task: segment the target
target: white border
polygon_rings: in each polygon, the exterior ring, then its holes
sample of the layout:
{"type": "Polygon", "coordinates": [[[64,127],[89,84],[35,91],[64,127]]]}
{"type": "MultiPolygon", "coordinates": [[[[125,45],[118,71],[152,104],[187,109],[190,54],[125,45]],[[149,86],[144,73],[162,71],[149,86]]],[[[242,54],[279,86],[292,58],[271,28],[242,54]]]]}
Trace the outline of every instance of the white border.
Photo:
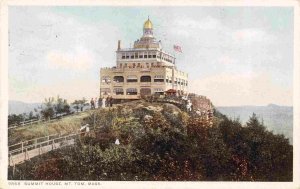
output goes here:
{"type": "MultiPolygon", "coordinates": [[[[8,186],[6,181],[7,175],[7,164],[8,160],[7,155],[7,131],[6,127],[7,123],[8,105],[8,75],[7,71],[8,65],[8,50],[7,46],[8,42],[8,6],[17,6],[15,5],[26,6],[34,5],[43,6],[64,5],[71,6],[83,6],[87,5],[91,6],[95,5],[110,6],[290,6],[294,7],[294,77],[293,82],[294,88],[293,92],[294,122],[293,134],[294,154],[294,167],[293,182],[117,182],[99,181],[100,186],[88,187],[86,181],[84,186],[76,186],[76,188],[148,188],[197,188],[201,187],[214,189],[219,188],[272,188],[276,189],[287,188],[300,189],[300,177],[299,173],[300,169],[300,163],[299,142],[300,134],[299,130],[300,122],[299,118],[300,116],[300,105],[299,101],[300,97],[300,79],[299,48],[299,15],[299,2],[295,0],[269,1],[253,1],[248,0],[240,1],[229,1],[223,2],[220,0],[209,1],[183,0],[177,0],[173,1],[169,0],[139,0],[128,1],[116,0],[111,1],[107,0],[85,0],[42,0],[38,1],[30,0],[2,0],[0,6],[1,10],[0,19],[1,27],[0,40],[1,44],[0,49],[0,56],[1,60],[0,69],[0,133],[0,189],[5,188],[61,188],[57,186],[45,186],[47,182],[43,182],[43,185],[33,186],[24,186],[24,182],[21,181],[22,186],[8,186]]],[[[64,186],[68,181],[62,181],[61,185],[67,188],[69,186],[64,186]]],[[[69,187],[74,188],[76,182],[71,182],[72,186],[69,187]]],[[[60,183],[58,182],[50,182],[53,183],[60,183]]]]}

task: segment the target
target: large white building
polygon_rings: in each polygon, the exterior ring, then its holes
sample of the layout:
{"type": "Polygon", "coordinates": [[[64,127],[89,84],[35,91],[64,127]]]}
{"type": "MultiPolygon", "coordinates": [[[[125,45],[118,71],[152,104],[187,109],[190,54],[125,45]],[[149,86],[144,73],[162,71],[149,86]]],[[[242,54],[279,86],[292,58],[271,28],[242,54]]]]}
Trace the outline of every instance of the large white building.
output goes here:
{"type": "Polygon", "coordinates": [[[167,91],[172,91],[181,94],[186,94],[188,90],[188,74],[177,69],[175,65],[175,57],[168,53],[162,50],[160,42],[155,39],[153,35],[153,27],[152,23],[148,18],[143,27],[143,36],[138,40],[134,42],[133,48],[121,48],[121,40],[118,41],[118,47],[116,53],[116,66],[109,68],[101,68],[100,73],[100,97],[105,98],[109,96],[115,99],[139,99],[143,96],[155,94],[163,94],[167,91]]]}

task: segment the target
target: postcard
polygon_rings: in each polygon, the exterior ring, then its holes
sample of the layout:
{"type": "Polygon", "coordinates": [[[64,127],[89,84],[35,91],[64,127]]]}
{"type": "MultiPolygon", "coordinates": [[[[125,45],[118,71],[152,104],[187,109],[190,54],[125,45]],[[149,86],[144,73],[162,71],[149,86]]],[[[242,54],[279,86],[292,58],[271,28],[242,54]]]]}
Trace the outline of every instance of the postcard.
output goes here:
{"type": "Polygon", "coordinates": [[[1,130],[1,188],[138,188],[300,188],[299,177],[299,103],[300,94],[299,59],[299,3],[295,1],[283,1],[268,3],[261,1],[253,2],[235,1],[231,2],[163,1],[146,2],[72,1],[58,2],[4,1],[1,6],[1,130]]]}

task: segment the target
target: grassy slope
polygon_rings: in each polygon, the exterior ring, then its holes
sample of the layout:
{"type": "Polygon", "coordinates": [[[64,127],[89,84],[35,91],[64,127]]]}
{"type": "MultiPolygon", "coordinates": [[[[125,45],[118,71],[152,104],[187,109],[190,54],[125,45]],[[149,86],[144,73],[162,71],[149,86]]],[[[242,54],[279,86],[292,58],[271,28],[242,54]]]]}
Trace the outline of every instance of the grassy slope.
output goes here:
{"type": "Polygon", "coordinates": [[[18,128],[12,130],[9,136],[9,144],[14,144],[22,141],[45,136],[56,134],[65,134],[72,133],[79,129],[80,127],[83,123],[84,118],[88,117],[94,111],[88,111],[76,114],[63,118],[59,120],[47,123],[46,122],[18,128]]]}
{"type": "MultiPolygon", "coordinates": [[[[59,134],[63,135],[64,134],[73,133],[86,123],[84,119],[89,117],[95,112],[100,114],[99,110],[90,110],[66,117],[56,121],[48,123],[40,123],[11,130],[13,131],[9,135],[9,145],[17,143],[23,141],[46,136],[50,135],[59,134]]],[[[131,112],[133,109],[140,108],[144,108],[150,111],[156,111],[161,112],[163,105],[159,103],[152,103],[146,102],[142,100],[138,100],[114,106],[115,108],[119,106],[124,110],[131,112]]],[[[178,108],[173,105],[169,104],[168,106],[176,113],[181,112],[178,108]]],[[[109,110],[106,107],[105,110],[109,110]]]]}

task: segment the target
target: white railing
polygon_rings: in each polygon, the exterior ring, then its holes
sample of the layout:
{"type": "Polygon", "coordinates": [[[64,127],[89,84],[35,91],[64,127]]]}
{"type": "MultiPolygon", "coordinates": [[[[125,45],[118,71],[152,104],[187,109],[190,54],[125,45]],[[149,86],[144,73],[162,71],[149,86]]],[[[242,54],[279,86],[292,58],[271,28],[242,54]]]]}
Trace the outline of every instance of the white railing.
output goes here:
{"type": "Polygon", "coordinates": [[[89,133],[84,131],[82,132],[78,132],[67,135],[65,135],[61,136],[57,134],[55,135],[51,135],[20,142],[19,143],[8,146],[9,164],[11,166],[13,166],[22,162],[29,159],[50,151],[60,148],[64,146],[71,145],[75,144],[75,139],[80,137],[82,135],[89,133]]]}

